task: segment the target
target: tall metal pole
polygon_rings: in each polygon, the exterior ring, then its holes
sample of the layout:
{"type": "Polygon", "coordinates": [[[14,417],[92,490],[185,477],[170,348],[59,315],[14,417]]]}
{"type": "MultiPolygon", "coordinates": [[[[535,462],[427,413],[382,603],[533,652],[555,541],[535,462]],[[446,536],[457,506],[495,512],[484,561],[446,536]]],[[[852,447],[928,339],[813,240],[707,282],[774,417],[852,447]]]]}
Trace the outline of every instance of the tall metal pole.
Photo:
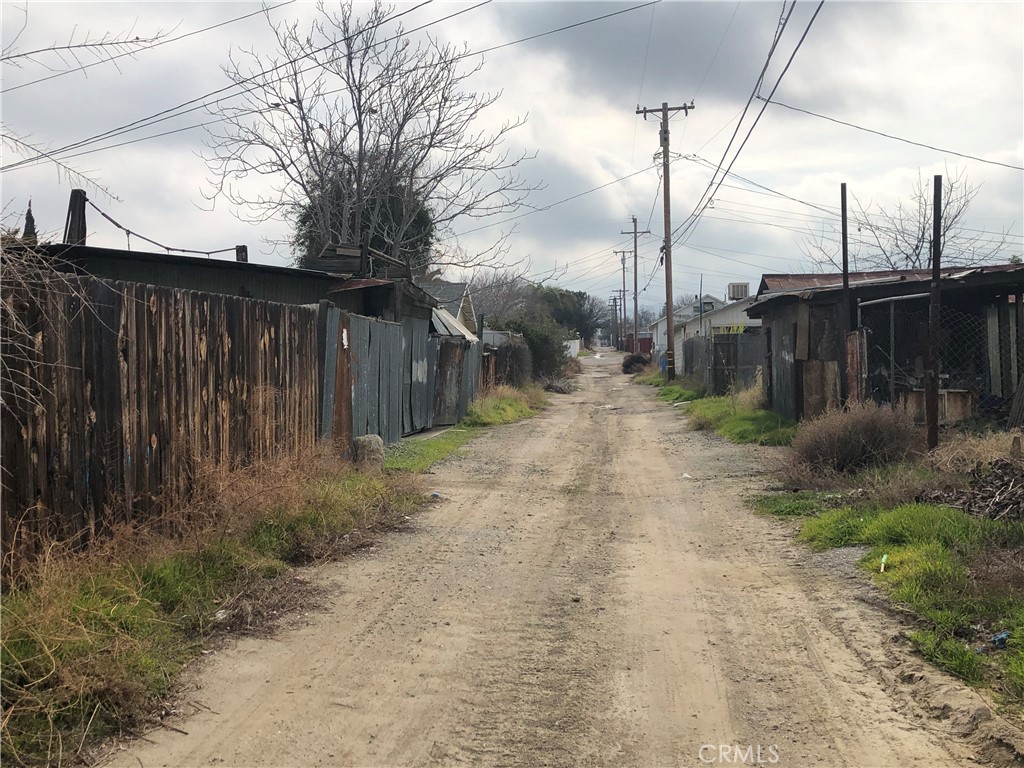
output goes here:
{"type": "Polygon", "coordinates": [[[672,246],[670,176],[670,146],[668,118],[670,112],[681,110],[686,114],[694,107],[692,100],[689,105],[670,107],[667,102],[663,102],[660,110],[642,108],[638,107],[637,113],[646,116],[648,112],[660,111],[661,117],[660,143],[662,150],[663,177],[664,239],[663,249],[666,287],[666,315],[667,329],[666,374],[668,380],[673,380],[676,374],[674,358],[674,336],[673,295],[671,250],[672,246]]]}
{"type": "Polygon", "coordinates": [[[938,400],[940,356],[939,352],[940,334],[940,282],[942,214],[942,175],[934,175],[934,182],[932,252],[932,276],[930,290],[929,327],[927,350],[928,361],[926,381],[925,404],[927,427],[927,440],[928,450],[938,447],[938,400]]]}

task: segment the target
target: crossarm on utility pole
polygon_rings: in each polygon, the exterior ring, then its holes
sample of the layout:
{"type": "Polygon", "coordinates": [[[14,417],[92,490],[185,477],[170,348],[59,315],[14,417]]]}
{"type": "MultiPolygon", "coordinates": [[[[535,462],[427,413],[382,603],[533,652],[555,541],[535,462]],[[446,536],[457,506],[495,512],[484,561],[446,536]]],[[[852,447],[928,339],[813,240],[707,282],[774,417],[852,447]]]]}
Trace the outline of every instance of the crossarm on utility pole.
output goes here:
{"type": "Polygon", "coordinates": [[[663,102],[660,109],[648,109],[637,106],[637,114],[644,114],[645,120],[648,113],[660,112],[661,118],[660,142],[662,150],[663,179],[664,231],[664,243],[663,248],[666,288],[666,320],[667,324],[666,377],[672,381],[675,377],[674,344],[673,293],[672,280],[672,246],[670,176],[669,167],[670,159],[669,146],[669,113],[682,110],[687,116],[689,111],[695,108],[692,100],[689,105],[670,107],[667,102],[663,102]]]}

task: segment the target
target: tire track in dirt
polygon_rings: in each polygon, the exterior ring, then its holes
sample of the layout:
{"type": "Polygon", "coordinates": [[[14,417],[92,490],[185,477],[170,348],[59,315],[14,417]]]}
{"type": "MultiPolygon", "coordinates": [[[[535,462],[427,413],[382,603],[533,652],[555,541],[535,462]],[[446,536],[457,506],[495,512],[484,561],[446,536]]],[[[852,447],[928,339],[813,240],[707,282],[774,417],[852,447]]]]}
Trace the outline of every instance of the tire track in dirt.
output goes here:
{"type": "Polygon", "coordinates": [[[552,408],[530,421],[490,431],[472,443],[468,456],[441,465],[427,480],[444,498],[368,551],[306,574],[332,590],[328,608],[272,639],[246,639],[217,653],[198,669],[196,697],[209,708],[177,724],[186,733],[155,731],[116,758],[120,766],[463,765],[520,766],[701,766],[701,745],[775,745],[782,766],[961,766],[974,748],[916,707],[895,679],[900,668],[885,644],[895,631],[892,616],[865,602],[860,590],[813,564],[811,556],[791,544],[784,529],[743,509],[740,496],[757,488],[763,452],[688,431],[676,413],[616,372],[617,356],[585,360],[582,392],[555,398],[552,408]]]}

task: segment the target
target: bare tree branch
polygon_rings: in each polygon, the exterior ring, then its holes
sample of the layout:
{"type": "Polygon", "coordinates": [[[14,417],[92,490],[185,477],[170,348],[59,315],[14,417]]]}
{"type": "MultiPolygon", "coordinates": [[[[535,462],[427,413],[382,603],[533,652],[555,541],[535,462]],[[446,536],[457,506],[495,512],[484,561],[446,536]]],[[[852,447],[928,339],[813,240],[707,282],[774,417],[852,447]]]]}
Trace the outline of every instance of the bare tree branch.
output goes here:
{"type": "Polygon", "coordinates": [[[525,117],[509,121],[492,130],[479,129],[480,118],[501,96],[474,92],[468,82],[484,62],[466,66],[466,51],[428,37],[419,43],[404,36],[401,28],[385,37],[378,31],[391,12],[378,1],[363,17],[356,17],[351,1],[334,10],[320,2],[316,20],[301,29],[298,23],[270,23],[277,49],[272,55],[243,50],[232,54],[223,70],[231,82],[250,84],[243,103],[214,105],[210,110],[222,123],[209,132],[205,157],[211,174],[207,200],[226,199],[240,217],[253,222],[282,217],[295,225],[294,249],[297,257],[316,257],[323,247],[334,242],[382,246],[412,272],[430,262],[449,267],[494,266],[507,256],[507,232],[480,253],[469,254],[459,247],[434,250],[456,220],[515,210],[533,188],[516,173],[520,164],[534,155],[510,152],[504,147],[511,132],[525,123],[525,117]],[[288,78],[260,76],[274,67],[287,68],[288,78]]]}

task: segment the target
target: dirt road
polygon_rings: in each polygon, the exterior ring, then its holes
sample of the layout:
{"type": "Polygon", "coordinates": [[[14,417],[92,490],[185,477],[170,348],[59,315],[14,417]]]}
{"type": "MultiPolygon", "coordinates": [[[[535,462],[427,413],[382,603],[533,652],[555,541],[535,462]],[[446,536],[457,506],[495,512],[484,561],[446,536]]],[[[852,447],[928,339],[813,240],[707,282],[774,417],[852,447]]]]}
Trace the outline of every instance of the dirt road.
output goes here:
{"type": "Polygon", "coordinates": [[[335,588],[327,609],[272,639],[248,639],[215,654],[204,668],[198,697],[208,709],[176,724],[184,733],[159,730],[118,757],[121,766],[263,766],[548,765],[683,766],[753,764],[791,766],[951,766],[993,757],[984,740],[1008,727],[976,695],[915,661],[899,637],[903,626],[876,604],[844,555],[814,557],[792,544],[784,527],[746,511],[740,497],[759,487],[766,452],[689,431],[680,415],[617,372],[618,355],[585,360],[582,392],[556,398],[553,407],[532,420],[492,431],[472,444],[470,455],[439,468],[429,484],[445,498],[415,518],[410,531],[391,534],[375,548],[317,572],[335,588]],[[945,706],[944,720],[931,714],[945,706]]]}

